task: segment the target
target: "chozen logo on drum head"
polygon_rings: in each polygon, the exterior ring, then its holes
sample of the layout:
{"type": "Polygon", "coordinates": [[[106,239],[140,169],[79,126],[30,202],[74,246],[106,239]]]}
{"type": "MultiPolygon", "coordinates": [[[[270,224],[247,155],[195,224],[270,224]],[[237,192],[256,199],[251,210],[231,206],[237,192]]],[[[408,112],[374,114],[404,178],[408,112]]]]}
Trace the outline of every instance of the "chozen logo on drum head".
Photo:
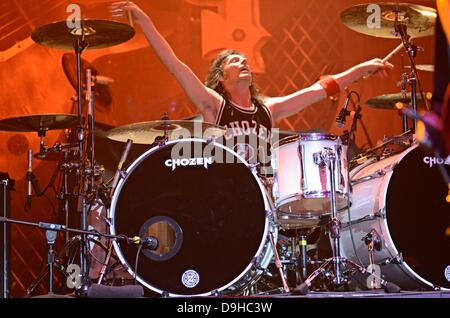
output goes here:
{"type": "Polygon", "coordinates": [[[438,165],[450,165],[450,156],[449,156],[445,159],[438,157],[433,157],[427,156],[423,158],[423,162],[426,164],[428,164],[430,168],[437,164],[438,165]]]}
{"type": "Polygon", "coordinates": [[[213,163],[213,159],[214,158],[211,157],[207,158],[185,158],[173,159],[169,159],[165,161],[165,165],[172,168],[173,172],[177,167],[182,166],[204,166],[206,170],[207,169],[209,165],[213,163]]]}
{"type": "Polygon", "coordinates": [[[182,284],[188,288],[193,288],[199,284],[200,278],[199,273],[194,270],[186,270],[182,275],[182,284]]]}

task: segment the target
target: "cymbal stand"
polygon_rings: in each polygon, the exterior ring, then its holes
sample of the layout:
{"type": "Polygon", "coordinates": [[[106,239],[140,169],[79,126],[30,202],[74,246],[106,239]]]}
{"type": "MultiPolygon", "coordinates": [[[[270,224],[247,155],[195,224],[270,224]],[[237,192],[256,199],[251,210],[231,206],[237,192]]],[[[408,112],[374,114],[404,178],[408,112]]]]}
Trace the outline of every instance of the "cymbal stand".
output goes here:
{"type": "MultiPolygon", "coordinates": [[[[69,182],[68,177],[69,177],[67,169],[65,169],[62,165],[61,168],[62,172],[63,170],[63,175],[62,186],[60,191],[58,197],[62,202],[62,209],[64,213],[65,221],[65,225],[68,226],[69,224],[69,195],[70,197],[68,186],[69,186],[69,182]]],[[[64,162],[68,162],[69,153],[65,151],[64,156],[64,162]]],[[[65,237],[66,243],[69,241],[70,237],[69,232],[65,232],[65,237]]]]}
{"type": "MultiPolygon", "coordinates": [[[[400,85],[401,87],[401,92],[402,98],[406,99],[407,95],[406,88],[408,80],[408,75],[404,70],[403,54],[402,56],[401,54],[401,64],[402,72],[400,85]]],[[[400,110],[399,113],[402,117],[402,125],[403,129],[402,132],[404,133],[408,131],[409,131],[408,122],[408,117],[404,114],[400,114],[400,110]]]]}
{"type": "MultiPolygon", "coordinates": [[[[410,37],[407,32],[407,24],[398,20],[399,11],[397,7],[395,11],[395,18],[394,27],[395,31],[401,38],[401,39],[410,61],[411,71],[406,78],[410,86],[411,92],[411,103],[414,113],[418,112],[417,111],[417,83],[419,86],[419,91],[423,104],[427,106],[423,91],[416,67],[415,58],[417,54],[418,47],[410,41],[410,37]]],[[[414,117],[413,122],[412,132],[415,133],[417,128],[417,121],[414,117]]]]}
{"type": "MultiPolygon", "coordinates": [[[[81,54],[88,46],[87,40],[85,38],[85,32],[83,23],[80,19],[81,37],[76,37],[74,41],[74,46],[76,58],[77,78],[77,100],[79,121],[79,125],[77,133],[77,138],[79,150],[79,167],[77,179],[77,184],[79,187],[79,205],[82,209],[81,214],[81,227],[85,232],[88,228],[87,221],[87,215],[86,192],[84,179],[85,165],[84,160],[85,156],[84,149],[84,129],[82,105],[82,90],[81,67],[81,54]]],[[[81,243],[80,264],[83,286],[88,285],[89,275],[89,270],[87,262],[88,248],[86,234],[81,234],[81,243]]]]}
{"type": "Polygon", "coordinates": [[[313,280],[321,274],[331,281],[332,285],[336,287],[345,285],[349,280],[348,278],[349,274],[346,265],[350,265],[351,269],[358,271],[362,274],[367,275],[365,274],[373,275],[378,282],[385,288],[387,292],[397,292],[401,290],[395,285],[384,280],[380,277],[367,271],[367,269],[341,256],[340,251],[340,222],[338,218],[337,210],[335,178],[336,154],[332,148],[324,147],[322,151],[314,154],[314,162],[318,165],[329,167],[328,168],[330,174],[331,192],[331,219],[329,223],[329,232],[333,242],[332,250],[333,256],[327,260],[304,281],[295,292],[305,295],[309,292],[309,288],[312,284],[313,280]],[[331,271],[327,270],[331,266],[331,271]]]}

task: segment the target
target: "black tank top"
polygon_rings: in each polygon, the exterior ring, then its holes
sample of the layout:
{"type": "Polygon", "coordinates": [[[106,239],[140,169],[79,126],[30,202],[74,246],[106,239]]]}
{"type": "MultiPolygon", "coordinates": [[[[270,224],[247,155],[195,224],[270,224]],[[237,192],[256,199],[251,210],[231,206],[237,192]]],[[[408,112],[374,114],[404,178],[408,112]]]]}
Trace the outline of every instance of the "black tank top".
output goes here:
{"type": "Polygon", "coordinates": [[[253,101],[254,109],[246,109],[238,106],[229,101],[224,99],[217,116],[216,124],[227,128],[223,141],[226,146],[232,149],[246,160],[249,164],[259,164],[259,172],[263,174],[268,174],[268,169],[270,169],[270,154],[271,138],[272,118],[269,109],[264,105],[255,100],[253,101]]]}

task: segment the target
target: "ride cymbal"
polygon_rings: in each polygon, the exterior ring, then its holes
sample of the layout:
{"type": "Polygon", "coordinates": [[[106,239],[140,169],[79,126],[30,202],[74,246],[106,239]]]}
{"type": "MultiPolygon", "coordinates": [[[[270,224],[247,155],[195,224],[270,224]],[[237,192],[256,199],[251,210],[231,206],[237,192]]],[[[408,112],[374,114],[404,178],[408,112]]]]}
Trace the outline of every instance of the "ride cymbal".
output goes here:
{"type": "Polygon", "coordinates": [[[401,37],[395,31],[395,18],[398,7],[398,21],[406,25],[408,34],[413,38],[426,37],[434,34],[434,27],[436,22],[437,14],[435,9],[429,7],[407,3],[401,3],[397,4],[393,3],[367,3],[350,7],[341,12],[341,21],[349,28],[357,32],[375,37],[397,39],[401,37]],[[376,17],[378,7],[380,11],[379,25],[376,17]]]}
{"type": "Polygon", "coordinates": [[[166,131],[169,140],[173,140],[183,138],[196,138],[219,137],[225,134],[225,128],[210,123],[204,122],[184,120],[159,120],[157,121],[153,121],[136,123],[115,128],[107,132],[107,136],[109,139],[121,142],[126,142],[129,138],[136,144],[153,144],[157,138],[163,138],[166,131]]]}
{"type": "Polygon", "coordinates": [[[87,20],[76,21],[72,23],[81,27],[70,28],[67,21],[61,21],[41,26],[33,31],[31,37],[35,42],[44,46],[52,48],[67,49],[74,50],[74,41],[83,37],[83,34],[87,45],[85,49],[95,49],[108,47],[120,44],[129,40],[135,35],[135,30],[130,25],[108,20],[87,20]]]}

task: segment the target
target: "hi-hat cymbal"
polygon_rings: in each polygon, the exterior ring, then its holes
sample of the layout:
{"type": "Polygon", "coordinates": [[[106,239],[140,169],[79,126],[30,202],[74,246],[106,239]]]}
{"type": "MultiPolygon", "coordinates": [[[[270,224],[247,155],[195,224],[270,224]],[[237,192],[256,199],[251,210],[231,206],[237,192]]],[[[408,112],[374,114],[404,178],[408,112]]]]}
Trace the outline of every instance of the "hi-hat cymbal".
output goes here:
{"type": "MultiPolygon", "coordinates": [[[[355,31],[364,34],[382,38],[391,38],[393,39],[401,37],[395,31],[394,27],[396,11],[397,7],[395,3],[367,3],[350,7],[341,12],[341,20],[346,26],[355,31]],[[377,20],[375,16],[377,13],[376,8],[380,8],[380,16],[379,25],[377,25],[377,20]]],[[[398,21],[407,25],[407,33],[413,38],[429,36],[434,34],[434,26],[436,22],[437,14],[435,9],[433,8],[407,3],[398,3],[398,21]]]]}
{"type": "Polygon", "coordinates": [[[109,139],[121,142],[126,142],[129,138],[136,144],[153,144],[157,138],[164,137],[164,133],[166,130],[169,140],[173,140],[183,138],[189,138],[194,137],[196,138],[219,137],[225,134],[225,128],[210,123],[204,122],[184,120],[159,120],[157,121],[153,121],[136,123],[115,128],[107,132],[107,136],[109,139]]]}
{"type": "Polygon", "coordinates": [[[6,119],[0,120],[0,130],[6,131],[27,132],[37,132],[51,130],[71,128],[76,126],[78,122],[78,116],[70,114],[37,114],[35,115],[31,115],[15,117],[6,119]]]}
{"type": "MultiPolygon", "coordinates": [[[[404,98],[401,93],[388,94],[377,96],[366,101],[366,105],[372,108],[399,110],[396,106],[397,103],[404,103],[406,104],[411,102],[411,94],[408,92],[404,98]]],[[[419,93],[417,95],[417,100],[421,102],[421,97],[419,93]]],[[[425,98],[428,99],[427,93],[425,98]]]]}
{"type": "MultiPolygon", "coordinates": [[[[62,57],[62,66],[65,74],[74,89],[77,90],[77,75],[76,58],[75,54],[71,53],[65,53],[62,57]]],[[[99,102],[101,106],[109,106],[112,102],[112,98],[111,91],[108,85],[97,80],[94,92],[95,92],[95,97],[94,101],[95,103],[99,102]]],[[[92,64],[85,60],[81,58],[81,77],[82,87],[84,91],[86,88],[86,73],[87,69],[91,69],[91,73],[94,78],[98,77],[99,73],[92,64]]]]}
{"type": "Polygon", "coordinates": [[[35,42],[44,46],[52,48],[67,49],[74,49],[74,40],[82,38],[83,32],[87,45],[86,49],[93,49],[109,47],[120,44],[127,41],[132,38],[135,34],[134,28],[127,24],[117,22],[108,20],[87,20],[76,21],[72,24],[81,26],[78,28],[70,28],[67,21],[61,21],[41,26],[33,31],[31,37],[35,42]]]}

